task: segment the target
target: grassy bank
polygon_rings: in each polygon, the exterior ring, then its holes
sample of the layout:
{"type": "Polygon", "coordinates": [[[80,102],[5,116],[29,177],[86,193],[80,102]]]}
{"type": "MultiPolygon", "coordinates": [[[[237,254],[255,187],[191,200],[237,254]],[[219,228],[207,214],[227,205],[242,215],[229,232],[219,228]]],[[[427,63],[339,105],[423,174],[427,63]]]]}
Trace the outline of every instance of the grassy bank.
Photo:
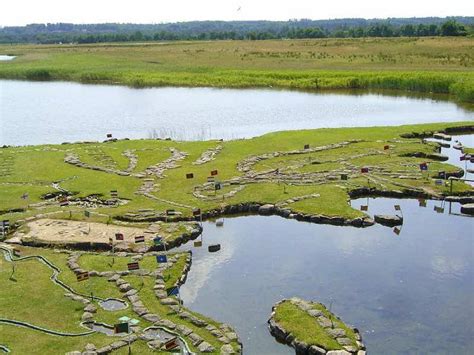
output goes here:
{"type": "MultiPolygon", "coordinates": [[[[48,213],[51,218],[85,219],[84,210],[93,211],[92,220],[101,213],[99,220],[106,221],[108,216],[116,217],[148,215],[165,216],[165,211],[171,209],[184,216],[191,217],[193,208],[200,208],[203,212],[251,202],[273,204],[297,213],[343,217],[349,219],[364,216],[363,212],[352,209],[348,203],[349,195],[352,190],[369,187],[390,192],[408,191],[417,194],[437,195],[450,193],[448,185],[436,185],[434,179],[440,171],[455,173],[460,169],[431,158],[413,156],[429,156],[437,151],[437,143],[423,144],[420,139],[400,137],[404,133],[444,130],[443,128],[469,124],[460,122],[391,127],[321,129],[270,133],[257,138],[224,142],[217,141],[187,142],[159,140],[125,140],[113,142],[14,147],[0,149],[0,218],[13,221],[48,213]],[[70,194],[70,205],[61,207],[56,196],[45,193],[58,193],[58,187],[70,194]],[[136,164],[126,171],[122,159],[126,151],[136,157],[136,164]],[[216,148],[220,149],[210,161],[196,164],[203,155],[216,148]],[[221,183],[218,191],[208,179],[212,170],[217,170],[216,181],[221,183]],[[422,173],[418,165],[423,162],[429,162],[429,173],[422,173]],[[120,203],[114,203],[110,190],[117,190],[120,203]],[[65,162],[65,157],[74,156],[78,165],[65,162]],[[369,174],[361,172],[362,167],[369,167],[369,174]],[[181,154],[181,158],[175,161],[176,153],[181,154]],[[347,180],[340,179],[342,174],[347,175],[347,180]],[[194,176],[188,180],[186,173],[194,176]],[[27,193],[27,199],[20,198],[27,193]]],[[[468,185],[458,182],[453,185],[455,194],[471,190],[468,185]]]]}
{"type": "Polygon", "coordinates": [[[449,94],[459,101],[474,102],[474,38],[368,38],[362,39],[331,39],[252,41],[176,42],[136,44],[56,45],[32,45],[0,46],[0,53],[19,55],[14,61],[0,62],[0,78],[30,80],[68,80],[91,83],[116,83],[136,87],[159,86],[261,87],[273,87],[312,90],[341,89],[393,89],[413,92],[449,94]]]}

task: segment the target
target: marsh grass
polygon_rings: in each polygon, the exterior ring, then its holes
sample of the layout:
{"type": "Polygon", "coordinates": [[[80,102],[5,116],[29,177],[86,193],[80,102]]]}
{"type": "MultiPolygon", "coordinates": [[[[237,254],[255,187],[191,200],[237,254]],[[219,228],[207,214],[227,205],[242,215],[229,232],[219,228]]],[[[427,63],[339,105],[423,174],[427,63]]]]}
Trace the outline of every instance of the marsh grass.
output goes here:
{"type": "Polygon", "coordinates": [[[87,83],[101,83],[120,84],[136,87],[160,86],[253,87],[273,87],[312,90],[343,89],[393,89],[413,92],[450,94],[462,102],[474,102],[474,50],[472,38],[387,38],[242,41],[182,42],[134,44],[58,45],[34,45],[0,46],[0,52],[13,52],[19,57],[12,61],[0,63],[0,78],[31,80],[69,80],[87,83]]]}

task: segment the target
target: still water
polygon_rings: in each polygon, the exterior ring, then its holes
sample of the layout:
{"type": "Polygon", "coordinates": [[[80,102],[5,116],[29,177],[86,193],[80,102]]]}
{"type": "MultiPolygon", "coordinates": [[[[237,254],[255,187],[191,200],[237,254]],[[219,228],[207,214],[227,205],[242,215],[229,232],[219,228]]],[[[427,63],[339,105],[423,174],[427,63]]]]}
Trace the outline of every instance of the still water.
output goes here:
{"type": "MultiPolygon", "coordinates": [[[[303,223],[274,216],[270,217],[253,216],[225,219],[223,227],[217,227],[211,222],[204,223],[203,248],[194,248],[189,244],[181,248],[193,249],[193,264],[186,283],[181,289],[181,295],[186,305],[192,309],[233,325],[241,336],[246,354],[293,354],[294,350],[278,343],[269,334],[266,325],[273,304],[283,298],[296,296],[325,303],[346,322],[359,328],[371,354],[416,354],[439,353],[473,354],[474,347],[474,218],[448,214],[448,205],[443,213],[436,213],[433,206],[441,206],[440,202],[428,201],[426,207],[419,207],[418,200],[362,199],[352,202],[355,208],[369,204],[369,214],[382,213],[394,214],[394,204],[401,205],[405,221],[398,236],[390,228],[379,225],[363,229],[303,223]],[[222,249],[219,253],[208,254],[207,245],[220,242],[222,249]]],[[[452,213],[459,213],[459,205],[453,205],[452,213]]]]}
{"type": "Polygon", "coordinates": [[[455,121],[474,120],[474,113],[451,102],[422,98],[368,94],[309,93],[293,91],[261,89],[163,88],[136,89],[120,86],[91,85],[63,82],[33,82],[0,80],[0,144],[20,145],[105,139],[107,132],[118,138],[141,138],[168,137],[191,140],[217,138],[230,139],[256,136],[273,131],[327,127],[393,125],[443,121],[455,121]]]}
{"type": "Polygon", "coordinates": [[[0,61],[9,61],[15,59],[13,58],[17,58],[15,56],[7,55],[0,55],[0,61]]]}

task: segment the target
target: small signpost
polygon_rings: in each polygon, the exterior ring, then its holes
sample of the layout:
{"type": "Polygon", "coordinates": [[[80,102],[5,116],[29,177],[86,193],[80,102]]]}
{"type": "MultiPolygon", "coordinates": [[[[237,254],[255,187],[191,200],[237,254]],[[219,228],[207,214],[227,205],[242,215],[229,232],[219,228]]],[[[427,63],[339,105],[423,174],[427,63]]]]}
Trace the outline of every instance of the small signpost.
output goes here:
{"type": "Polygon", "coordinates": [[[67,196],[61,196],[59,199],[59,203],[60,207],[65,207],[69,205],[69,202],[67,196]]]}
{"type": "Polygon", "coordinates": [[[388,150],[390,148],[389,145],[384,145],[384,150],[388,150]]]}
{"type": "Polygon", "coordinates": [[[305,144],[304,146],[304,150],[307,150],[311,147],[310,146],[309,144],[305,144]]]}
{"type": "Polygon", "coordinates": [[[171,350],[176,348],[179,347],[179,342],[177,337],[175,337],[169,340],[164,344],[165,350],[171,350]]]}
{"type": "Polygon", "coordinates": [[[207,182],[214,182],[215,180],[215,178],[211,176],[210,176],[208,177],[207,178],[207,182]]]}
{"type": "Polygon", "coordinates": [[[116,190],[111,190],[110,193],[111,197],[115,199],[118,198],[118,191],[116,190]]]}
{"type": "Polygon", "coordinates": [[[397,235],[399,235],[401,233],[401,229],[397,227],[394,227],[393,232],[397,235]]]}
{"type": "Polygon", "coordinates": [[[368,211],[368,205],[361,205],[360,208],[361,211],[368,211]]]}
{"type": "Polygon", "coordinates": [[[175,210],[173,209],[170,209],[166,210],[166,215],[169,216],[173,215],[175,214],[175,210]]]}
{"type": "Polygon", "coordinates": [[[369,168],[367,167],[362,167],[361,169],[361,173],[369,173],[369,168]]]}
{"type": "Polygon", "coordinates": [[[166,289],[167,295],[168,296],[179,296],[179,287],[177,286],[173,286],[171,287],[166,289]]]}
{"type": "Polygon", "coordinates": [[[110,133],[109,133],[105,136],[109,139],[110,139],[114,136],[110,133]]]}
{"type": "Polygon", "coordinates": [[[138,243],[143,243],[145,242],[145,238],[142,234],[142,236],[137,236],[135,237],[135,241],[136,245],[138,243]]]}
{"type": "Polygon", "coordinates": [[[419,202],[419,207],[426,207],[427,205],[427,203],[425,199],[420,199],[418,200],[419,202]]]}
{"type": "Polygon", "coordinates": [[[3,220],[2,223],[2,233],[4,237],[6,236],[8,231],[10,227],[10,221],[8,220],[3,220]]]}
{"type": "Polygon", "coordinates": [[[156,257],[157,263],[167,263],[167,255],[157,255],[156,257]]]}
{"type": "Polygon", "coordinates": [[[129,271],[138,270],[140,269],[139,264],[138,262],[132,262],[127,264],[127,267],[129,271]]]}
{"type": "Polygon", "coordinates": [[[211,176],[215,176],[218,175],[218,170],[213,170],[209,173],[211,173],[211,176]]]}
{"type": "Polygon", "coordinates": [[[77,281],[80,282],[84,281],[89,279],[89,272],[82,272],[77,274],[76,275],[77,281]]]}
{"type": "Polygon", "coordinates": [[[124,239],[124,235],[121,233],[115,233],[115,239],[118,241],[123,241],[124,239]]]}
{"type": "Polygon", "coordinates": [[[124,322],[122,323],[118,323],[114,325],[114,333],[116,334],[125,333],[129,333],[129,324],[128,322],[124,322]]]}
{"type": "Polygon", "coordinates": [[[192,173],[187,173],[186,175],[186,179],[193,179],[194,178],[194,174],[192,173]]]}
{"type": "Polygon", "coordinates": [[[202,241],[194,241],[194,247],[202,247],[202,241]]]}

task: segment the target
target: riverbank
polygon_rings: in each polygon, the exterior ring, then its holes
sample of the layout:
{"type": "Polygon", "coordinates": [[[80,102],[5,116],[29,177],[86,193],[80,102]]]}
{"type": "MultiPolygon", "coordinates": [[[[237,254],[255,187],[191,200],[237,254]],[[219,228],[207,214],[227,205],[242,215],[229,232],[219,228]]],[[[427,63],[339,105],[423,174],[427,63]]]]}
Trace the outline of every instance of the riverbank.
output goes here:
{"type": "Polygon", "coordinates": [[[374,39],[328,39],[273,41],[232,41],[107,44],[87,45],[30,45],[0,46],[0,53],[10,53],[18,56],[15,60],[0,63],[0,78],[31,80],[63,80],[90,83],[102,83],[119,84],[137,87],[177,86],[192,87],[232,87],[236,88],[269,87],[311,90],[356,89],[385,89],[412,92],[449,94],[458,101],[474,103],[474,77],[472,71],[472,38],[379,38],[374,39]]]}

